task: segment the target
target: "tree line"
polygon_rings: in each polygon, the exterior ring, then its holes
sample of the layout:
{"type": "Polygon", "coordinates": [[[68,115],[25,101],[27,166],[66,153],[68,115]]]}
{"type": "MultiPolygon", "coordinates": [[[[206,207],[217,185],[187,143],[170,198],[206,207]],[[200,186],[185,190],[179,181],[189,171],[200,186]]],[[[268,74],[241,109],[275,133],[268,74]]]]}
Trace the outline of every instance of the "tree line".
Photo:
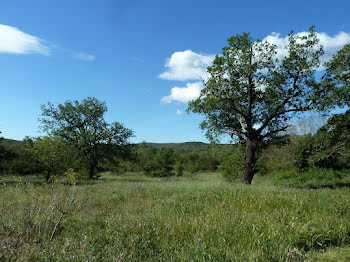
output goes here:
{"type": "MultiPolygon", "coordinates": [[[[142,172],[148,176],[155,177],[181,176],[185,174],[190,175],[200,171],[220,171],[228,181],[235,181],[240,178],[244,168],[245,146],[244,142],[231,145],[213,145],[197,143],[171,144],[149,144],[144,142],[139,144],[129,144],[124,152],[114,150],[98,159],[94,173],[109,171],[119,174],[127,172],[142,172]]],[[[320,173],[329,170],[333,171],[350,169],[350,137],[348,131],[350,127],[350,110],[342,114],[336,114],[329,118],[327,122],[319,127],[309,128],[317,132],[298,134],[292,131],[265,141],[257,152],[256,172],[261,175],[289,173],[293,175],[314,170],[320,173]]],[[[52,177],[62,176],[67,170],[72,169],[85,178],[90,178],[90,165],[86,157],[82,157],[76,148],[59,137],[47,136],[36,138],[27,138],[22,142],[0,141],[0,152],[1,156],[0,167],[0,173],[19,175],[44,174],[47,181],[52,177]]],[[[97,178],[96,174],[93,178],[97,178]]]]}

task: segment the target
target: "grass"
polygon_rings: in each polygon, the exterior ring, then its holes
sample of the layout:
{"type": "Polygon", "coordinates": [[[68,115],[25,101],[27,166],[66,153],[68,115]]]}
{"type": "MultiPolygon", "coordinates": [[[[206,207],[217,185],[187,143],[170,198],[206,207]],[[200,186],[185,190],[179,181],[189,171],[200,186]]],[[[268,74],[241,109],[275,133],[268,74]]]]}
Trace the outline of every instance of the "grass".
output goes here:
{"type": "MultiPolygon", "coordinates": [[[[198,261],[328,261],[334,257],[336,261],[349,261],[350,229],[350,192],[349,188],[300,189],[273,185],[267,178],[257,177],[251,186],[227,183],[218,174],[207,172],[191,176],[166,178],[159,179],[146,177],[137,173],[129,173],[119,176],[109,173],[103,174],[100,180],[92,184],[83,184],[73,187],[76,195],[73,212],[65,216],[54,238],[49,240],[48,234],[35,232],[20,241],[15,246],[8,244],[25,230],[23,226],[14,227],[14,232],[10,235],[0,231],[5,236],[0,251],[0,261],[198,261]]],[[[2,209],[9,213],[4,216],[22,219],[34,203],[23,189],[39,195],[44,199],[50,199],[50,194],[40,187],[13,183],[9,186],[1,186],[0,191],[2,209]],[[7,209],[3,207],[9,202],[18,208],[7,209]]],[[[67,191],[67,186],[57,186],[57,192],[67,191]]],[[[42,222],[47,228],[52,229],[52,223],[42,222]]],[[[55,194],[64,198],[67,194],[55,194]]],[[[52,216],[54,223],[58,217],[52,216]]]]}

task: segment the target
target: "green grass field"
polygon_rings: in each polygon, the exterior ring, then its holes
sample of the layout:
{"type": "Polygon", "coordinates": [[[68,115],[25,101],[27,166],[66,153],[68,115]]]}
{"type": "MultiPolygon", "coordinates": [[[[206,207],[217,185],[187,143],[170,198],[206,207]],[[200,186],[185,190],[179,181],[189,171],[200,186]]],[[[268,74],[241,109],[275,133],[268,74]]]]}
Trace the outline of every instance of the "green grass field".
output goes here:
{"type": "Polygon", "coordinates": [[[128,173],[121,176],[105,173],[98,182],[90,183],[81,183],[76,186],[57,185],[53,190],[48,186],[28,185],[13,181],[13,178],[3,177],[4,185],[0,187],[1,222],[0,227],[0,261],[188,261],[350,261],[350,189],[346,187],[335,189],[298,189],[274,185],[265,177],[256,177],[251,186],[226,183],[217,173],[202,173],[180,178],[149,178],[137,173],[128,173]],[[54,206],[48,211],[52,198],[58,207],[67,202],[72,191],[76,192],[75,202],[63,218],[52,239],[49,239],[58,216],[54,206]]]}

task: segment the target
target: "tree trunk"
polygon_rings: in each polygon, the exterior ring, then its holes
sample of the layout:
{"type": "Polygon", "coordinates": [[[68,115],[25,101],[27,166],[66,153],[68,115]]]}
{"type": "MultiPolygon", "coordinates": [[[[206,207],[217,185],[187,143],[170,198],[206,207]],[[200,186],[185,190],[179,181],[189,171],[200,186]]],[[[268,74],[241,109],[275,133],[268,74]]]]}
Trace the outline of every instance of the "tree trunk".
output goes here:
{"type": "Polygon", "coordinates": [[[242,179],[246,184],[251,184],[254,174],[255,176],[256,157],[256,153],[258,142],[257,140],[247,138],[246,144],[245,157],[245,164],[243,172],[242,179]]]}
{"type": "Polygon", "coordinates": [[[89,171],[89,179],[94,179],[95,171],[95,164],[94,162],[90,162],[89,171]]]}

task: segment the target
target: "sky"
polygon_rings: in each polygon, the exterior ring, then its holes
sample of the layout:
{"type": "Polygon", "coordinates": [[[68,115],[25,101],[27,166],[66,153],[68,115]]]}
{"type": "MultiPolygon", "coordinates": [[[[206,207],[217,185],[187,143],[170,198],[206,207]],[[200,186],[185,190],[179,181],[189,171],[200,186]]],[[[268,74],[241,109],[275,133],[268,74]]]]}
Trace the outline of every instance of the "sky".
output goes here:
{"type": "Polygon", "coordinates": [[[107,121],[119,121],[136,132],[132,142],[178,142],[197,141],[208,142],[199,127],[202,116],[186,113],[187,102],[199,96],[206,67],[210,65],[216,54],[220,54],[230,36],[247,32],[257,39],[264,39],[282,46],[288,33],[292,30],[296,33],[306,32],[314,24],[326,52],[323,60],[327,60],[344,45],[350,43],[350,1],[295,0],[291,1],[217,1],[117,0],[21,0],[1,0],[0,5],[0,129],[3,137],[20,140],[27,136],[41,136],[38,119],[41,112],[40,105],[50,102],[57,104],[69,100],[80,100],[87,97],[94,97],[106,102],[108,107],[107,121]]]}

